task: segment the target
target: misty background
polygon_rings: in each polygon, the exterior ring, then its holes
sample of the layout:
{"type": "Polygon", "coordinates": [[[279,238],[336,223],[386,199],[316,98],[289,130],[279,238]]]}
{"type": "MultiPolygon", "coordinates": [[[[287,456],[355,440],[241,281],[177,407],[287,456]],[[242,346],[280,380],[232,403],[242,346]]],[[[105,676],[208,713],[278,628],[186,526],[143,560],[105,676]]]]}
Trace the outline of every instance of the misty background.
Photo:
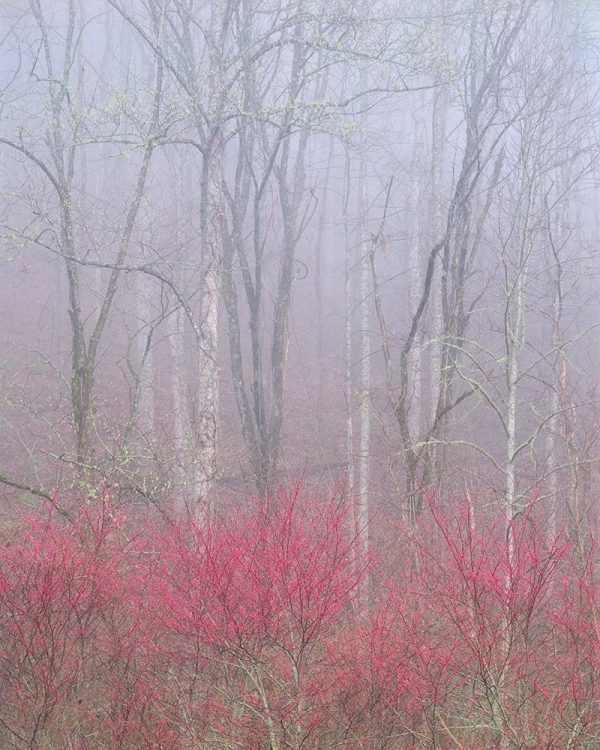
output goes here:
{"type": "Polygon", "coordinates": [[[296,0],[84,0],[4,0],[0,9],[1,78],[0,97],[0,315],[0,477],[5,504],[45,502],[54,495],[89,498],[106,486],[123,502],[170,504],[202,514],[221,497],[270,492],[276,485],[301,476],[307,484],[339,483],[362,520],[381,509],[410,520],[431,493],[445,500],[468,493],[482,505],[499,503],[514,517],[534,498],[547,509],[550,524],[579,528],[594,513],[599,455],[599,74],[600,12],[596,3],[573,0],[296,0]]]}

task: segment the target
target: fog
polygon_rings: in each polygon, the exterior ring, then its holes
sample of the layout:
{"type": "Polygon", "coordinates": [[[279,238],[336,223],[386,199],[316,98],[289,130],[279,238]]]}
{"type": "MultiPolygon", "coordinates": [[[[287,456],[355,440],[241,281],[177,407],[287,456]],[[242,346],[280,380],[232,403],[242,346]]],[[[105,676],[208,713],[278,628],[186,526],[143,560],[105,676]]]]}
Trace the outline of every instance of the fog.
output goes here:
{"type": "Polygon", "coordinates": [[[600,439],[600,5],[596,0],[21,0],[0,0],[0,748],[10,750],[590,750],[600,747],[599,477],[600,439]]]}
{"type": "Polygon", "coordinates": [[[202,515],[223,498],[268,493],[298,477],[310,486],[339,486],[364,520],[381,510],[403,519],[417,517],[426,497],[478,496],[481,505],[499,504],[513,517],[534,499],[545,505],[551,525],[582,524],[594,511],[597,479],[598,371],[598,12],[594,3],[559,0],[404,0],[376,2],[197,2],[193,0],[9,2],[1,6],[2,79],[0,136],[2,168],[0,479],[7,508],[46,502],[58,488],[66,506],[92,497],[108,486],[120,502],[172,506],[202,515]]]}

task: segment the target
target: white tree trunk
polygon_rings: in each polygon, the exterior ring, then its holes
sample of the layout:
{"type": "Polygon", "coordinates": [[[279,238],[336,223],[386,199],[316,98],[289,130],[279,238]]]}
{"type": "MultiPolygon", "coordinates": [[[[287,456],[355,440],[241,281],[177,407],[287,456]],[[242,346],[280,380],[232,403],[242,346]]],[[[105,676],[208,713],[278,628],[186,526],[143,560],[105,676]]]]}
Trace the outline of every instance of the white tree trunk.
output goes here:
{"type": "Polygon", "coordinates": [[[224,0],[214,0],[211,10],[207,119],[206,128],[208,141],[203,156],[202,176],[203,204],[201,212],[202,234],[202,270],[204,275],[199,327],[201,334],[198,369],[197,428],[197,457],[195,477],[196,505],[193,511],[199,520],[203,519],[210,510],[217,469],[217,454],[219,399],[218,344],[218,323],[219,271],[222,252],[222,228],[224,204],[222,188],[224,148],[222,126],[224,99],[222,33],[225,9],[224,0]]]}
{"type": "MultiPolygon", "coordinates": [[[[507,557],[511,565],[514,555],[514,536],[512,522],[518,509],[516,489],[517,412],[519,384],[519,361],[525,338],[525,313],[528,265],[531,249],[531,239],[528,235],[527,218],[520,214],[517,220],[517,254],[515,266],[516,276],[507,290],[508,302],[507,329],[505,333],[507,345],[506,360],[507,403],[506,422],[505,510],[507,519],[507,557]]],[[[522,204],[528,198],[522,194],[522,204]]]]}
{"type": "Polygon", "coordinates": [[[195,490],[198,514],[201,519],[210,507],[217,466],[217,435],[219,400],[218,346],[218,318],[219,262],[221,247],[221,231],[222,205],[221,182],[222,148],[212,155],[207,166],[207,214],[206,245],[203,249],[204,257],[203,269],[204,275],[199,329],[201,334],[198,368],[197,424],[196,429],[197,451],[195,475],[195,490]]]}
{"type": "MultiPolygon", "coordinates": [[[[421,256],[423,223],[421,214],[422,202],[422,181],[420,177],[422,168],[423,144],[420,134],[418,132],[412,169],[410,192],[408,202],[408,219],[411,230],[409,250],[409,316],[413,316],[419,303],[422,286],[422,260],[421,256]]],[[[410,376],[411,400],[409,422],[409,426],[412,438],[417,440],[422,431],[422,346],[421,335],[419,331],[415,337],[414,343],[409,353],[408,362],[410,376]]]]}
{"type": "MultiPolygon", "coordinates": [[[[443,229],[443,170],[447,109],[447,93],[443,86],[436,94],[433,111],[432,136],[431,202],[430,221],[430,242],[432,246],[440,241],[443,229]]],[[[443,322],[441,298],[442,270],[441,272],[441,254],[434,267],[431,296],[431,336],[430,359],[430,408],[429,412],[430,424],[434,422],[441,385],[441,369],[442,353],[441,338],[443,331],[443,322]]]]}
{"type": "Polygon", "coordinates": [[[355,503],[356,521],[362,553],[366,556],[369,546],[369,481],[370,459],[370,430],[371,410],[370,406],[371,388],[371,359],[370,312],[371,296],[368,227],[368,193],[365,152],[363,148],[360,161],[359,211],[360,257],[359,261],[360,275],[360,289],[361,353],[359,402],[359,484],[355,503]]]}
{"type": "MultiPolygon", "coordinates": [[[[550,499],[548,522],[548,532],[550,540],[555,537],[557,530],[557,522],[559,495],[559,478],[558,469],[562,442],[561,437],[561,406],[565,406],[566,392],[566,360],[562,342],[561,320],[562,312],[561,290],[560,288],[561,260],[559,256],[556,260],[552,307],[552,338],[555,349],[555,362],[553,382],[553,387],[551,392],[550,415],[546,443],[547,454],[548,492],[550,499]]],[[[560,199],[556,209],[555,234],[554,242],[559,254],[566,237],[566,222],[567,198],[560,199]]],[[[562,169],[559,168],[556,182],[557,194],[561,194],[564,184],[562,169]]]]}
{"type": "MultiPolygon", "coordinates": [[[[352,339],[353,329],[352,323],[354,300],[352,278],[352,270],[353,262],[348,228],[349,220],[347,205],[347,192],[344,199],[345,262],[344,271],[345,330],[344,371],[344,378],[346,409],[346,450],[347,472],[347,487],[349,496],[353,497],[355,482],[354,459],[353,393],[352,363],[353,353],[353,343],[352,339]]],[[[349,180],[349,163],[346,167],[346,179],[349,180]]],[[[348,184],[345,189],[349,189],[348,184]]]]}

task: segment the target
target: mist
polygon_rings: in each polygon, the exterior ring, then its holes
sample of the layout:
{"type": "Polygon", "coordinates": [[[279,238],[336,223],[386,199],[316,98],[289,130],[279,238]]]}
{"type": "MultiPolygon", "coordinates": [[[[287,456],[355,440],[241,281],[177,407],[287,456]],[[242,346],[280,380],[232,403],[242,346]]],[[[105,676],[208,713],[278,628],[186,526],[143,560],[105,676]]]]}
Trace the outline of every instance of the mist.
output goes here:
{"type": "MultiPolygon", "coordinates": [[[[420,597],[441,597],[445,587],[427,562],[427,537],[449,570],[461,556],[452,545],[459,539],[498,539],[481,566],[508,563],[496,594],[507,597],[522,561],[577,560],[567,591],[597,569],[600,351],[600,172],[600,10],[593,0],[291,0],[4,0],[0,9],[0,523],[9,530],[29,514],[68,524],[107,507],[143,528],[157,519],[199,533],[215,524],[223,544],[246,546],[253,523],[286,540],[284,517],[295,517],[294,492],[327,516],[325,539],[353,539],[347,556],[326,575],[346,574],[339,610],[360,621],[397,597],[381,582],[409,570],[420,597]],[[322,508],[328,502],[347,515],[334,522],[322,508]],[[228,537],[226,518],[242,536],[228,537]]],[[[391,717],[368,720],[366,704],[333,722],[345,732],[311,734],[298,716],[279,732],[269,669],[254,698],[227,698],[225,714],[237,728],[228,740],[214,722],[204,735],[197,718],[186,718],[185,739],[141,739],[140,729],[89,747],[425,748],[444,747],[595,747],[600,724],[585,697],[561,698],[574,712],[549,740],[524,720],[508,674],[512,642],[504,630],[496,642],[499,671],[480,657],[479,707],[468,721],[465,696],[435,714],[438,697],[422,697],[423,713],[385,697],[391,717]],[[260,713],[260,727],[243,734],[245,711],[260,713]]],[[[77,733],[36,735],[7,719],[2,724],[16,747],[88,747],[77,733]]],[[[311,539],[312,510],[301,534],[291,545],[311,539]]],[[[580,614],[592,631],[597,615],[592,606],[580,614]]],[[[544,609],[542,629],[550,643],[552,616],[544,609]]],[[[550,603],[560,599],[557,581],[546,592],[550,603]]],[[[161,547],[157,556],[169,560],[174,547],[161,547]]],[[[282,568],[311,564],[285,559],[282,568]]],[[[421,679],[423,664],[408,682],[421,679]]]]}

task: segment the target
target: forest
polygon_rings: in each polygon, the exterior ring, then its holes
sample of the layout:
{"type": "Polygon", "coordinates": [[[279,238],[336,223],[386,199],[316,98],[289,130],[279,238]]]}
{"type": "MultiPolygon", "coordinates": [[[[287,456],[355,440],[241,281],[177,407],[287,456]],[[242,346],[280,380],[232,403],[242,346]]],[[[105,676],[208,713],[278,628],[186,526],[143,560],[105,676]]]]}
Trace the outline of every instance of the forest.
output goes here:
{"type": "Polygon", "coordinates": [[[600,747],[600,131],[600,2],[594,0],[68,0],[0,0],[0,749],[25,750],[593,750],[600,747]]]}

